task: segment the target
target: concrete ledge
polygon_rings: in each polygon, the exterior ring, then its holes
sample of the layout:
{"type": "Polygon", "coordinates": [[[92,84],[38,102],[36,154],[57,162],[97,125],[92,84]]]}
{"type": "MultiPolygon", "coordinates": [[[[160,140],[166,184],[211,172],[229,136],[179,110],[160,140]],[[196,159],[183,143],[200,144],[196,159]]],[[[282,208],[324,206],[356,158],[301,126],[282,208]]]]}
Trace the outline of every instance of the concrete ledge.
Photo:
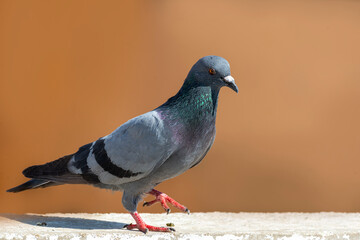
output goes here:
{"type": "Polygon", "coordinates": [[[125,224],[134,222],[129,214],[47,214],[43,215],[33,214],[20,215],[10,214],[0,214],[0,239],[49,239],[53,240],[68,239],[133,239],[215,239],[219,240],[230,239],[239,239],[243,240],[262,239],[271,240],[275,239],[288,240],[293,240],[353,239],[360,239],[360,213],[334,213],[330,212],[318,213],[229,213],[214,212],[210,213],[193,213],[189,215],[181,213],[161,214],[140,214],[149,225],[165,226],[167,222],[175,224],[176,233],[162,233],[150,232],[146,235],[140,232],[121,229],[125,224]]]}

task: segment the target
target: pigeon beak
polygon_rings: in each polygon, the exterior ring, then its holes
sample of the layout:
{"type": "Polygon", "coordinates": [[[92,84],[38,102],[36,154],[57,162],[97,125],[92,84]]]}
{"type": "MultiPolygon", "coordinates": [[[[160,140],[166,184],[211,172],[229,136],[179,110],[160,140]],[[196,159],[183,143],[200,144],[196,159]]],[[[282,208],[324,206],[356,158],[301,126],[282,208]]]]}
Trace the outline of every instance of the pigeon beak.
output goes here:
{"type": "Polygon", "coordinates": [[[227,86],[233,90],[237,93],[238,93],[238,87],[236,86],[234,78],[230,75],[229,75],[225,77],[224,76],[223,80],[226,85],[227,86]]]}

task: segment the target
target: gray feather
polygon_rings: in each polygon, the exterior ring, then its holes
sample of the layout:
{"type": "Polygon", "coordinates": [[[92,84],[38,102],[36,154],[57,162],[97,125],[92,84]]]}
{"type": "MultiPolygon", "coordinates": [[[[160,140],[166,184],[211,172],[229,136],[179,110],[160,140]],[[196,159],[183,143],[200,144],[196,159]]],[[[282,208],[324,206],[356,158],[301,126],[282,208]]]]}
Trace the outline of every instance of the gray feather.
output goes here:
{"type": "Polygon", "coordinates": [[[197,165],[205,156],[213,144],[215,137],[215,125],[218,95],[221,87],[226,86],[237,92],[238,90],[233,79],[230,75],[230,65],[225,59],[215,56],[208,56],[201,59],[193,66],[178,93],[162,105],[154,110],[134,118],[125,123],[108,135],[82,147],[75,153],[43,165],[33,166],[24,170],[24,175],[33,179],[23,185],[9,190],[13,192],[29,189],[67,183],[86,183],[98,187],[124,191],[122,202],[125,208],[132,212],[136,211],[137,204],[143,194],[149,191],[155,186],[163,181],[174,177],[197,165]]]}

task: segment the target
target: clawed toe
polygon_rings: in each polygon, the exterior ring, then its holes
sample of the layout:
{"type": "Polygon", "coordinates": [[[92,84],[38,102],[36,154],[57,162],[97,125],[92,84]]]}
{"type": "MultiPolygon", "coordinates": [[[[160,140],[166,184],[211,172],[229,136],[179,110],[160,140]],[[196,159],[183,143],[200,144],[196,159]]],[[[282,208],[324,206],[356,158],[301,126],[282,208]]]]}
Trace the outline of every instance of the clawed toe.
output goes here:
{"type": "Polygon", "coordinates": [[[164,232],[174,232],[175,230],[174,228],[162,227],[158,227],[145,224],[145,223],[137,212],[130,212],[130,213],[136,222],[136,224],[127,224],[122,228],[125,228],[129,230],[136,229],[137,229],[145,234],[149,231],[164,232]]]}
{"type": "Polygon", "coordinates": [[[167,202],[169,203],[180,210],[189,214],[191,214],[190,213],[189,209],[179,203],[167,195],[161,192],[154,189],[153,189],[148,193],[155,196],[156,197],[155,200],[153,200],[149,202],[144,202],[143,205],[144,207],[153,205],[155,203],[159,202],[167,213],[168,215],[171,211],[169,207],[168,208],[167,202]]]}
{"type": "Polygon", "coordinates": [[[165,232],[175,232],[175,229],[173,228],[161,227],[157,227],[149,225],[146,224],[145,227],[137,224],[128,224],[123,227],[129,230],[137,229],[145,234],[147,234],[148,231],[165,232]]]}

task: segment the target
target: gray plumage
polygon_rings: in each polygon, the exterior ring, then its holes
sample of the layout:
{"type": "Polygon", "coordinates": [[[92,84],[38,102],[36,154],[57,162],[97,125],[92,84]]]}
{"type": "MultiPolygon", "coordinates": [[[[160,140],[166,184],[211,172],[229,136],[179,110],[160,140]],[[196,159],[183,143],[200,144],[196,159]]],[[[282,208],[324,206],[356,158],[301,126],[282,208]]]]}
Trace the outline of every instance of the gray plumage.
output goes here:
{"type": "Polygon", "coordinates": [[[23,171],[23,175],[33,179],[8,191],[13,192],[64,184],[91,184],[97,187],[123,191],[122,203],[128,211],[135,212],[142,195],[148,192],[161,182],[179,175],[200,162],[211,147],[215,138],[215,125],[218,95],[221,86],[227,86],[238,92],[237,88],[233,79],[230,75],[230,66],[225,59],[215,56],[208,56],[201,59],[193,66],[178,93],[161,106],[149,112],[132,119],[122,125],[110,134],[82,147],[75,153],[46,164],[29,167],[23,171]]]}

